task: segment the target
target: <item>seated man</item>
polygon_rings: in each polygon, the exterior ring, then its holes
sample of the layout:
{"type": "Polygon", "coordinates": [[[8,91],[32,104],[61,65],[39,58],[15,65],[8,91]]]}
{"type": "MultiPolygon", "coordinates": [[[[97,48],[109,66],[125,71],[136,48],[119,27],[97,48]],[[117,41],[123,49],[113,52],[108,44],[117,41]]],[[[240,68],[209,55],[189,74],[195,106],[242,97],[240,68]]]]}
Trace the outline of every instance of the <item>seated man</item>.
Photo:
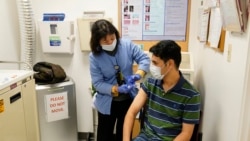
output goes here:
{"type": "Polygon", "coordinates": [[[141,130],[139,135],[132,140],[135,141],[189,141],[192,135],[195,124],[199,124],[200,110],[200,95],[198,91],[183,77],[179,67],[181,60],[181,50],[180,46],[173,41],[169,40],[164,40],[151,47],[149,51],[152,55],[150,69],[151,75],[154,76],[149,78],[144,82],[143,82],[139,91],[128,111],[126,115],[124,124],[123,129],[123,141],[131,141],[131,133],[135,118],[137,114],[144,106],[147,107],[145,113],[144,124],[144,128],[141,130]]]}

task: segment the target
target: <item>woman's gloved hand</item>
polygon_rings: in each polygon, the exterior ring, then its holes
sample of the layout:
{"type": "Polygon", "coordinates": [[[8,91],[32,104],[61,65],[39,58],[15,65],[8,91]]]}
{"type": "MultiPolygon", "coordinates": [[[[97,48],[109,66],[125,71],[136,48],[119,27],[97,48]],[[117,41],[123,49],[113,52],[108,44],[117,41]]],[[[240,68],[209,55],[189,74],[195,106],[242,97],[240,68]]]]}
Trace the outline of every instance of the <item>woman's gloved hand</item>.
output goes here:
{"type": "Polygon", "coordinates": [[[135,74],[127,77],[127,82],[125,82],[129,85],[135,85],[135,82],[141,79],[141,76],[139,74],[135,74]]]}
{"type": "Polygon", "coordinates": [[[114,85],[111,90],[111,92],[114,98],[115,97],[119,96],[118,90],[118,86],[114,85]]]}
{"type": "Polygon", "coordinates": [[[118,88],[118,92],[121,93],[128,93],[133,89],[134,85],[122,84],[124,85],[119,86],[118,88]]]}

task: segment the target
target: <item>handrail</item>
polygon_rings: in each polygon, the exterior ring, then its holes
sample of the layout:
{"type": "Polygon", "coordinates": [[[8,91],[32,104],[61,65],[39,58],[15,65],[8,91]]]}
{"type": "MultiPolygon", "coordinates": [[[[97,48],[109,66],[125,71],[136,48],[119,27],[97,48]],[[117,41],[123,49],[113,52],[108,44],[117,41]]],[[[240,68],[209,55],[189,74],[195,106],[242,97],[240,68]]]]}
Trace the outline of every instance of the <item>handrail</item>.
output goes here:
{"type": "Polygon", "coordinates": [[[1,61],[0,59],[0,63],[16,63],[21,64],[22,63],[27,65],[30,69],[31,70],[32,70],[32,66],[26,62],[20,61],[1,61]]]}

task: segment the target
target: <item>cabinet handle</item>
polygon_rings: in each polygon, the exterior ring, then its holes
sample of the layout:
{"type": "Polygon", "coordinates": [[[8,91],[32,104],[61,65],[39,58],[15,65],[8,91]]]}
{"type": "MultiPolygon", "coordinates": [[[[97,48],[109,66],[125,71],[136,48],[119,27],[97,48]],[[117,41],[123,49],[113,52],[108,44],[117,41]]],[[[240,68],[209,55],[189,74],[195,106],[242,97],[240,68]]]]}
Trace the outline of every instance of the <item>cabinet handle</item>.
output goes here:
{"type": "Polygon", "coordinates": [[[10,103],[12,103],[16,101],[21,98],[21,93],[20,92],[10,97],[10,103]]]}

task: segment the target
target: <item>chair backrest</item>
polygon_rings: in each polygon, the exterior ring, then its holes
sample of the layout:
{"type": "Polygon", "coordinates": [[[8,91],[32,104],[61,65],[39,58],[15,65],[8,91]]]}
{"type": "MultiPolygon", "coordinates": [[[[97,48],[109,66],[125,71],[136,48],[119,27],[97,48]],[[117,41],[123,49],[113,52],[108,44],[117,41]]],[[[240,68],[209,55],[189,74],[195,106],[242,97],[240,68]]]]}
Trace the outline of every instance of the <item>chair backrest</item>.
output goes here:
{"type": "Polygon", "coordinates": [[[192,136],[191,137],[190,141],[198,141],[199,125],[200,124],[195,124],[195,125],[192,136]]]}
{"type": "Polygon", "coordinates": [[[146,104],[140,111],[139,117],[140,123],[140,127],[141,129],[144,128],[144,124],[145,114],[147,108],[146,104]]]}

